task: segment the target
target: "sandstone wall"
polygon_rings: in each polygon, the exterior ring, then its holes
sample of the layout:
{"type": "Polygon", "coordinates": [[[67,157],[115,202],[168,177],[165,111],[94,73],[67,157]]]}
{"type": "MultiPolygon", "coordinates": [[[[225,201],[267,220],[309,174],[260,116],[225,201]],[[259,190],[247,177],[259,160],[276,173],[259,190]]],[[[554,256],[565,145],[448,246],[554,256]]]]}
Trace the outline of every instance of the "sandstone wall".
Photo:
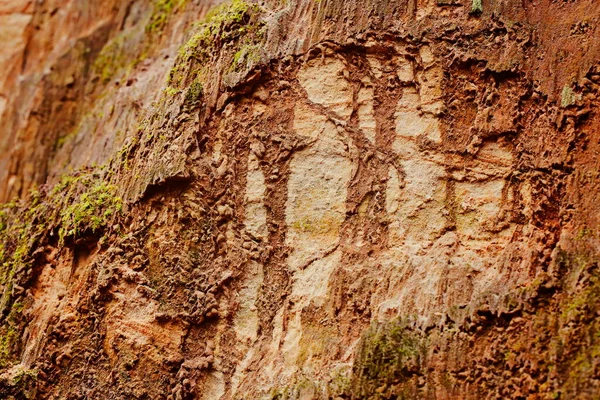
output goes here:
{"type": "Polygon", "coordinates": [[[598,90],[600,83],[598,22],[600,6],[591,0],[522,2],[509,0],[269,1],[258,3],[160,0],[151,4],[139,1],[7,4],[6,18],[16,18],[11,47],[0,54],[0,63],[17,71],[0,84],[1,117],[0,200],[21,199],[3,206],[0,216],[1,299],[0,393],[9,398],[322,399],[593,398],[600,389],[599,174],[598,90]]]}

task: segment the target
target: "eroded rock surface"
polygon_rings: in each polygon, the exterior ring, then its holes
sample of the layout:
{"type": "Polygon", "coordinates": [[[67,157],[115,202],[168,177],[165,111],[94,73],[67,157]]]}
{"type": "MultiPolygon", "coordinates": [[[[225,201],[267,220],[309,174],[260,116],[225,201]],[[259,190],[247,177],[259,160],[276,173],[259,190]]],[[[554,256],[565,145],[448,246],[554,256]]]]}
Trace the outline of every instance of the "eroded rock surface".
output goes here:
{"type": "Polygon", "coordinates": [[[0,55],[0,65],[13,72],[0,81],[0,168],[0,200],[19,199],[0,208],[0,393],[3,398],[310,399],[593,398],[600,389],[599,163],[598,96],[600,85],[599,6],[591,0],[565,2],[380,1],[311,0],[221,3],[159,0],[155,2],[0,2],[0,17],[19,22],[0,30],[12,39],[0,55]]]}

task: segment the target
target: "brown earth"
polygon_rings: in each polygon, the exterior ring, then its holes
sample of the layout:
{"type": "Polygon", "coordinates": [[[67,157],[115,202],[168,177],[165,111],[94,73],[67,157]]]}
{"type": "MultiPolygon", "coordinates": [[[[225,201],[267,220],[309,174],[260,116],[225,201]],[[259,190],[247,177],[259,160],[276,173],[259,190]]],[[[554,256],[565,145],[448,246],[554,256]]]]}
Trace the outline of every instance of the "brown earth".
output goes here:
{"type": "Polygon", "coordinates": [[[274,0],[257,3],[171,0],[102,2],[0,0],[0,33],[6,44],[0,51],[0,151],[0,231],[0,398],[17,399],[595,399],[600,391],[600,122],[598,113],[600,82],[600,4],[592,0],[530,1],[502,0],[274,0]]]}

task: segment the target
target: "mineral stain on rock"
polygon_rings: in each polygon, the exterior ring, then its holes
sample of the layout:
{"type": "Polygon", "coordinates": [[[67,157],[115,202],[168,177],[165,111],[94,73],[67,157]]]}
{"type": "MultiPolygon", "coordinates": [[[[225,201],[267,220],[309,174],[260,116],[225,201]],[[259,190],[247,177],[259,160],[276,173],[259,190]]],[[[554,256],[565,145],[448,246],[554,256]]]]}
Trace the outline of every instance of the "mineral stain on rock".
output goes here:
{"type": "Polygon", "coordinates": [[[0,51],[0,177],[0,398],[15,399],[594,399],[600,391],[600,199],[598,94],[600,90],[599,4],[591,0],[554,1],[396,0],[137,1],[10,1],[0,3],[0,34],[6,44],[0,51]]]}

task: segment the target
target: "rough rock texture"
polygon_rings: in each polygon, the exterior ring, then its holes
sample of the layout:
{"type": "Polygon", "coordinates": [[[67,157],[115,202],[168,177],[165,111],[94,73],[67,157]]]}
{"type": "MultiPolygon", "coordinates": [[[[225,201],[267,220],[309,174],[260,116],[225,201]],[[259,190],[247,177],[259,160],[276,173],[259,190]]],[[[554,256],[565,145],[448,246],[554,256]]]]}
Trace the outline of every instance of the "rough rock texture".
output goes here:
{"type": "Polygon", "coordinates": [[[40,1],[0,0],[0,29],[5,45],[0,51],[0,152],[0,218],[0,398],[79,399],[594,399],[600,391],[600,100],[600,4],[592,0],[551,1],[483,0],[271,0],[262,2],[189,0],[123,1],[40,1]]]}

